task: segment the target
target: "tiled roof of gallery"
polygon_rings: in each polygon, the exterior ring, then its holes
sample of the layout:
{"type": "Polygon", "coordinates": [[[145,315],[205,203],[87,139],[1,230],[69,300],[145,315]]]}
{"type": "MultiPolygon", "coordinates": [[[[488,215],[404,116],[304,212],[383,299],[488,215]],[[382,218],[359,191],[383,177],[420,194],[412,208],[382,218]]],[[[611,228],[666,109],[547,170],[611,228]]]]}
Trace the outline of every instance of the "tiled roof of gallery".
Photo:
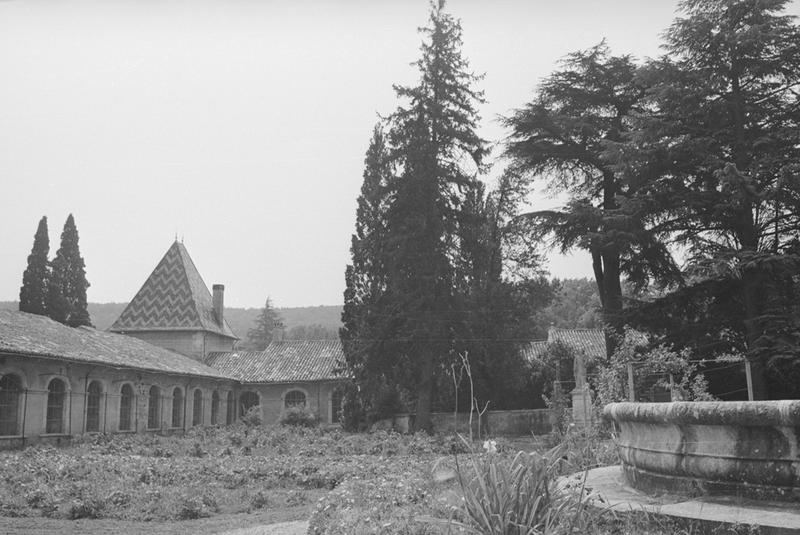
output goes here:
{"type": "Polygon", "coordinates": [[[207,364],[245,383],[284,382],[305,382],[342,379],[343,375],[337,372],[344,364],[344,355],[340,340],[311,341],[274,341],[262,352],[245,352],[239,351],[210,353],[207,364]]]}
{"type": "Polygon", "coordinates": [[[226,374],[195,360],[166,349],[160,348],[132,337],[101,331],[88,327],[71,328],[43,316],[14,311],[0,311],[0,352],[28,357],[43,357],[129,368],[158,372],[211,377],[228,378],[226,374]]]}

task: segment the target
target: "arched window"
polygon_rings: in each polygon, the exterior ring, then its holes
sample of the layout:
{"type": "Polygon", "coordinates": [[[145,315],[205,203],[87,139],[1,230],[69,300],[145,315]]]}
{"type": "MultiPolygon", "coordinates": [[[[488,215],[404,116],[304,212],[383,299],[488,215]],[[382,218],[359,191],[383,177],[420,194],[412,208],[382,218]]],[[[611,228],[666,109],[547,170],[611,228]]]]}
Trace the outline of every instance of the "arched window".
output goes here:
{"type": "Polygon", "coordinates": [[[219,413],[219,409],[220,399],[219,394],[216,390],[212,393],[211,416],[211,425],[218,425],[219,413]]]}
{"type": "Polygon", "coordinates": [[[294,390],[287,392],[284,398],[284,403],[286,408],[298,407],[299,408],[305,408],[306,402],[306,397],[304,393],[298,390],[294,390]]]}
{"type": "Polygon", "coordinates": [[[47,407],[45,433],[52,434],[59,434],[64,433],[64,429],[65,397],[66,389],[64,381],[57,379],[52,379],[48,385],[47,407]]]}
{"type": "Polygon", "coordinates": [[[160,388],[154,385],[149,389],[148,404],[148,421],[147,425],[148,429],[156,429],[160,427],[160,388]]]}
{"type": "Polygon", "coordinates": [[[119,422],[119,431],[127,431],[132,430],[132,409],[134,405],[134,394],[133,389],[130,384],[125,384],[121,386],[120,397],[119,422]]]}
{"type": "Polygon", "coordinates": [[[203,396],[202,392],[199,388],[194,390],[193,399],[192,425],[195,426],[202,424],[203,420],[203,396]]]}
{"type": "Polygon", "coordinates": [[[183,395],[182,390],[178,387],[173,389],[172,404],[172,419],[171,424],[173,428],[183,427],[183,395]]]}
{"type": "Polygon", "coordinates": [[[21,379],[16,375],[12,374],[8,374],[0,377],[0,436],[12,436],[20,434],[18,426],[19,416],[20,399],[23,390],[21,379]]]}
{"type": "Polygon", "coordinates": [[[235,417],[235,396],[233,391],[228,391],[226,398],[226,425],[230,425],[234,423],[235,417]]]}
{"type": "Polygon", "coordinates": [[[241,394],[239,398],[240,416],[244,415],[245,413],[253,407],[259,405],[259,400],[258,395],[254,392],[250,391],[246,391],[241,394]]]}
{"type": "Polygon", "coordinates": [[[97,381],[93,381],[88,385],[86,397],[86,421],[85,426],[87,432],[98,432],[100,429],[100,410],[102,391],[102,385],[97,381]]]}
{"type": "Polygon", "coordinates": [[[331,423],[340,423],[342,412],[342,406],[344,398],[344,392],[342,388],[338,388],[333,391],[331,401],[331,423]]]}

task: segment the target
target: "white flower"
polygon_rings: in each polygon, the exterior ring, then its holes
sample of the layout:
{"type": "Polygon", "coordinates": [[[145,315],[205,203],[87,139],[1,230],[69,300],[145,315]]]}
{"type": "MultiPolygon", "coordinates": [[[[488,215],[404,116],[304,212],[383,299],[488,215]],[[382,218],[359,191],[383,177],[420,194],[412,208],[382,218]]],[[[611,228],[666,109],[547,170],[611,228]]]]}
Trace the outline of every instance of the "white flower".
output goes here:
{"type": "Polygon", "coordinates": [[[497,453],[497,445],[495,440],[486,440],[483,444],[483,449],[488,453],[497,453]]]}

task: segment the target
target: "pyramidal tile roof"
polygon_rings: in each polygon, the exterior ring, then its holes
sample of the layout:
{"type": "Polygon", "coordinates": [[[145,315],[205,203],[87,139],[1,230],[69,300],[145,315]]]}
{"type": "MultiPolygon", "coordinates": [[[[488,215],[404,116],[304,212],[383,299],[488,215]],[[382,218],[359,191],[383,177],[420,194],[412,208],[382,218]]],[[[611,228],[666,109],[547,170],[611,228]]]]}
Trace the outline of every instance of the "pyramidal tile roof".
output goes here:
{"type": "Polygon", "coordinates": [[[206,363],[223,374],[247,383],[278,382],[300,382],[344,379],[345,375],[336,372],[344,365],[344,355],[340,340],[310,341],[272,341],[264,351],[256,352],[243,352],[239,351],[210,353],[206,363]]]}
{"type": "Polygon", "coordinates": [[[206,331],[229,337],[236,338],[226,321],[220,326],[213,308],[212,296],[183,244],[176,240],[171,246],[138,292],[109,330],[113,332],[179,330],[206,331]]]}

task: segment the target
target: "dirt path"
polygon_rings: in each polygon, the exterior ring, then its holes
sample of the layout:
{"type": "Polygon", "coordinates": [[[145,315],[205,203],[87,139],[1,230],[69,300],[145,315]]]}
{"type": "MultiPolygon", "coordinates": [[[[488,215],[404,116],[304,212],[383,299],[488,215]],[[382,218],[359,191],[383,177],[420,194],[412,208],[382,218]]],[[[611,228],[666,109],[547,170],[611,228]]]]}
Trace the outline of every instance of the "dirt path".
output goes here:
{"type": "Polygon", "coordinates": [[[308,521],[295,521],[293,522],[286,522],[239,529],[224,532],[219,535],[306,535],[308,528],[308,521]]]}
{"type": "Polygon", "coordinates": [[[174,522],[137,522],[105,519],[97,520],[75,520],[51,519],[39,517],[16,518],[0,517],[0,535],[109,535],[181,535],[213,534],[234,535],[305,535],[308,528],[307,518],[311,515],[311,505],[284,510],[262,511],[257,513],[223,514],[208,518],[195,520],[174,522]]]}

